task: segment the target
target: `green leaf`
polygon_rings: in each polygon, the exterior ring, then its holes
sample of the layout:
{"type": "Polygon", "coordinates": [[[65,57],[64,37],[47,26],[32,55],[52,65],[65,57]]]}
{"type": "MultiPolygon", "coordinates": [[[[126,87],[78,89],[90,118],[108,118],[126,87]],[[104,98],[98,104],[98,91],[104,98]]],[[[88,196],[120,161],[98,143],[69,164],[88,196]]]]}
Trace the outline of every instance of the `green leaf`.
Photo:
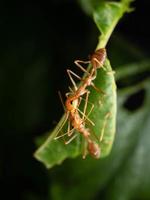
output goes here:
{"type": "MultiPolygon", "coordinates": [[[[112,72],[110,64],[108,60],[107,59],[105,66],[106,71],[102,70],[102,69],[98,71],[97,76],[97,78],[95,82],[96,87],[98,87],[102,89],[105,93],[105,95],[101,94],[100,94],[92,89],[91,88],[89,102],[94,102],[94,108],[90,116],[90,118],[95,124],[94,128],[89,125],[89,126],[98,138],[101,136],[103,130],[104,132],[103,143],[100,143],[101,151],[101,157],[107,156],[111,149],[114,138],[115,129],[116,109],[116,88],[113,74],[107,74],[107,72],[112,72]],[[104,118],[108,115],[106,114],[111,114],[106,119],[104,118]],[[106,127],[104,127],[104,126],[106,122],[106,127]]],[[[37,159],[45,163],[48,168],[52,167],[55,163],[60,164],[65,158],[70,157],[75,157],[80,154],[82,154],[82,141],[79,134],[76,140],[72,141],[69,145],[65,145],[63,140],[59,139],[58,140],[54,140],[57,134],[59,128],[63,122],[65,117],[66,116],[63,116],[59,123],[46,141],[38,150],[35,155],[37,159]]],[[[87,114],[90,109],[90,105],[87,110],[87,114]]],[[[96,141],[97,143],[97,141],[98,140],[93,137],[96,141]]]]}
{"type": "MultiPolygon", "coordinates": [[[[78,1],[82,8],[87,14],[92,15],[93,11],[98,7],[99,7],[100,3],[106,3],[106,0],[100,0],[102,1],[96,0],[78,0],[78,1]]],[[[129,7],[130,3],[134,0],[122,0],[121,2],[123,6],[126,11],[131,11],[133,10],[129,7]]]]}
{"type": "MultiPolygon", "coordinates": [[[[133,86],[119,90],[118,95],[118,107],[116,139],[111,152],[109,156],[98,161],[93,160],[89,158],[82,162],[80,158],[65,162],[61,168],[56,168],[51,175],[52,184],[51,191],[53,199],[61,200],[77,199],[80,200],[84,199],[88,200],[95,199],[114,200],[145,199],[149,199],[150,195],[149,184],[150,186],[150,172],[149,168],[150,164],[150,159],[149,155],[150,149],[150,137],[149,133],[150,127],[150,79],[146,79],[133,86]],[[143,89],[145,92],[143,102],[138,109],[133,112],[124,107],[124,105],[130,96],[134,95],[143,89]],[[70,185],[66,185],[69,181],[70,185]],[[57,187],[57,195],[55,192],[57,187]]],[[[134,77],[137,73],[136,69],[140,69],[137,64],[126,65],[127,71],[131,71],[130,76],[134,77]]],[[[146,61],[142,61],[139,65],[140,65],[146,61]]],[[[122,76],[121,78],[126,78],[122,76]]]]}
{"type": "MultiPolygon", "coordinates": [[[[111,149],[113,143],[115,131],[116,121],[116,87],[114,78],[110,64],[108,60],[106,60],[105,65],[105,71],[101,69],[97,71],[97,77],[95,81],[96,87],[101,89],[104,91],[105,95],[102,93],[100,94],[93,89],[90,89],[91,93],[88,101],[94,104],[94,108],[89,118],[94,122],[95,126],[86,125],[90,130],[94,141],[99,144],[101,151],[101,157],[104,157],[108,155],[111,149]],[[102,140],[100,143],[99,140],[102,136],[102,140]]],[[[37,159],[45,164],[48,169],[55,165],[62,163],[63,160],[67,158],[73,158],[81,154],[82,154],[84,146],[83,139],[79,132],[76,139],[69,144],[65,146],[63,139],[54,140],[66,116],[64,115],[54,130],[50,133],[50,135],[46,141],[35,153],[36,160],[37,159]]],[[[99,5],[98,9],[94,13],[95,21],[102,34],[101,35],[101,39],[99,44],[97,48],[105,46],[110,36],[118,21],[123,14],[127,10],[123,5],[125,4],[117,3],[104,3],[99,5]],[[104,20],[100,20],[101,17],[104,20]]],[[[87,112],[87,114],[91,106],[89,102],[87,112]]],[[[66,128],[62,128],[62,132],[66,132],[66,128]]],[[[83,110],[83,106],[79,109],[83,110]]]]}
{"type": "Polygon", "coordinates": [[[130,0],[126,1],[123,1],[119,3],[113,2],[105,3],[101,3],[101,6],[97,7],[96,11],[94,13],[94,18],[95,22],[101,33],[100,40],[100,41],[97,47],[98,49],[101,48],[105,47],[114,29],[118,22],[125,12],[129,11],[129,6],[130,0]]]}

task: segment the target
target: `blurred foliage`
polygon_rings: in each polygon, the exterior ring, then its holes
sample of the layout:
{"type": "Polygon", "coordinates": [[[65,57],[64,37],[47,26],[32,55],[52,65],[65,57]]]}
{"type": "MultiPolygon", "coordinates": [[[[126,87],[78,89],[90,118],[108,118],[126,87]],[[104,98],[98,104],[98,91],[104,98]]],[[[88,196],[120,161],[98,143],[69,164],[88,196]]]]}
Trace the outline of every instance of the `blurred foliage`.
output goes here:
{"type": "Polygon", "coordinates": [[[65,71],[66,67],[72,65],[74,58],[85,58],[88,54],[96,45],[97,31],[93,25],[93,23],[80,9],[75,2],[69,1],[58,1],[42,2],[34,4],[30,2],[19,2],[5,1],[1,1],[1,12],[0,79],[1,128],[0,153],[1,157],[0,164],[1,199],[27,200],[70,199],[84,199],[145,200],[150,199],[150,159],[149,155],[150,139],[149,132],[150,108],[149,104],[150,92],[149,76],[150,72],[149,55],[149,30],[145,28],[146,24],[142,22],[149,18],[149,1],[135,1],[136,11],[125,17],[117,28],[115,33],[108,45],[108,56],[111,61],[113,67],[115,68],[118,88],[118,107],[117,132],[114,145],[111,153],[107,158],[97,161],[89,158],[84,161],[80,158],[76,159],[66,160],[63,164],[48,171],[43,166],[32,157],[35,150],[35,139],[54,126],[51,121],[58,121],[63,112],[57,93],[58,90],[65,91],[69,82],[61,77],[66,77],[65,71]]]}

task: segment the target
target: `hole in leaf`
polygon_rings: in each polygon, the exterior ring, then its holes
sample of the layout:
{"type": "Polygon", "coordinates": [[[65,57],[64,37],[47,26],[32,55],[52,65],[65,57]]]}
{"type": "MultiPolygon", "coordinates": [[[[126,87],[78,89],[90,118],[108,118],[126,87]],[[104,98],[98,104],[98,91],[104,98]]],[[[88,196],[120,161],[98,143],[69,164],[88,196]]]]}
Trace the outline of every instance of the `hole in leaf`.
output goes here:
{"type": "Polygon", "coordinates": [[[138,109],[143,105],[145,97],[146,91],[143,89],[142,89],[137,92],[129,96],[125,102],[124,101],[123,107],[130,111],[134,111],[138,109]]]}

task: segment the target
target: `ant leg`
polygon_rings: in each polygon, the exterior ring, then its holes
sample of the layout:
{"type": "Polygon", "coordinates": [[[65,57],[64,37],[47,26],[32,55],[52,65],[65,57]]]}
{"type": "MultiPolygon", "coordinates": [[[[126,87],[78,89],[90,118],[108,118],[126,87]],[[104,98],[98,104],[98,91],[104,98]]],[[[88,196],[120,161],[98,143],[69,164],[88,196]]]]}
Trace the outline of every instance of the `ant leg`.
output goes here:
{"type": "Polygon", "coordinates": [[[85,118],[87,120],[94,126],[95,126],[94,122],[89,119],[84,113],[77,108],[77,109],[82,116],[84,116],[83,120],[85,118]]]}
{"type": "Polygon", "coordinates": [[[70,95],[74,94],[74,92],[71,88],[70,86],[69,88],[70,92],[67,92],[65,95],[67,99],[70,95]]]}
{"type": "Polygon", "coordinates": [[[89,74],[90,76],[90,73],[85,69],[83,68],[85,67],[80,66],[82,65],[78,63],[90,64],[90,61],[86,61],[76,60],[73,62],[84,72],[89,74]]]}
{"type": "Polygon", "coordinates": [[[101,63],[97,60],[99,59],[95,58],[93,59],[99,64],[101,68],[105,71],[107,71],[107,72],[107,75],[114,75],[115,73],[115,71],[111,70],[112,71],[108,71],[107,70],[104,66],[101,66],[101,63]]]}
{"type": "Polygon", "coordinates": [[[58,129],[57,131],[56,129],[56,134],[55,138],[57,136],[65,124],[68,119],[69,115],[68,111],[65,115],[66,115],[63,122],[62,123],[58,129]]]}
{"type": "Polygon", "coordinates": [[[93,104],[88,101],[89,95],[90,92],[88,91],[86,92],[86,96],[85,103],[83,112],[83,114],[82,111],[79,110],[79,112],[81,112],[82,114],[82,119],[83,121],[84,119],[84,118],[88,120],[93,126],[95,125],[88,117],[92,111],[94,107],[94,104],[93,104]],[[91,104],[92,104],[92,106],[88,114],[86,116],[86,112],[88,103],[91,104]]]}
{"type": "Polygon", "coordinates": [[[70,135],[70,119],[68,122],[68,128],[67,131],[69,137],[70,135]]]}
{"type": "Polygon", "coordinates": [[[81,80],[81,77],[77,75],[77,74],[72,71],[68,69],[67,68],[67,73],[69,73],[73,75],[78,79],[81,80]]]}
{"type": "Polygon", "coordinates": [[[96,58],[93,59],[99,64],[100,68],[101,68],[105,71],[107,71],[107,69],[100,63],[102,62],[98,62],[100,61],[96,58]]]}
{"type": "MultiPolygon", "coordinates": [[[[86,92],[86,96],[84,108],[83,112],[77,108],[78,111],[80,111],[78,112],[82,114],[82,120],[84,120],[84,118],[88,120],[93,126],[95,125],[88,117],[87,115],[86,117],[86,113],[87,105],[90,91],[89,93],[88,89],[86,92]]],[[[90,110],[90,112],[91,112],[91,111],[90,110]]],[[[88,114],[89,116],[89,113],[88,114]]]]}
{"type": "Polygon", "coordinates": [[[99,138],[95,133],[92,128],[91,130],[90,128],[90,132],[92,136],[93,135],[97,141],[98,142],[99,142],[99,138]]]}
{"type": "MultiPolygon", "coordinates": [[[[54,140],[56,140],[67,135],[68,135],[68,130],[67,132],[61,135],[54,138],[54,140]]],[[[74,128],[69,131],[70,135],[68,136],[71,136],[72,132],[73,134],[74,129],[74,128]]]]}
{"type": "Polygon", "coordinates": [[[66,111],[66,110],[63,100],[62,96],[60,91],[58,91],[58,94],[63,107],[64,111],[66,111]]]}
{"type": "MultiPolygon", "coordinates": [[[[76,74],[70,70],[67,70],[67,72],[72,83],[73,83],[75,90],[77,90],[77,86],[72,77],[71,74],[78,78],[79,80],[84,81],[83,79],[76,74]]],[[[102,93],[105,95],[105,92],[99,88],[98,88],[93,84],[95,83],[91,83],[91,85],[97,92],[102,93]]],[[[73,93],[74,93],[72,89],[69,87],[69,90],[73,93]]],[[[86,71],[83,67],[84,71],[84,72],[88,73],[90,72],[86,71]]],[[[67,97],[70,93],[66,93],[67,97]]],[[[79,61],[82,62],[87,62],[85,61],[79,61]]],[[[90,62],[88,61],[87,61],[88,63],[90,62]]]]}
{"type": "Polygon", "coordinates": [[[67,99],[70,95],[75,95],[73,94],[77,91],[72,91],[74,90],[70,87],[68,87],[70,91],[71,92],[67,92],[65,95],[67,99]]]}
{"type": "Polygon", "coordinates": [[[83,113],[82,120],[85,118],[86,114],[87,106],[89,95],[90,92],[88,90],[86,93],[85,105],[84,106],[83,113]]]}
{"type": "Polygon", "coordinates": [[[84,142],[83,147],[83,151],[82,158],[85,159],[87,154],[87,140],[83,139],[85,140],[82,142],[84,142]]]}
{"type": "Polygon", "coordinates": [[[68,89],[69,87],[70,93],[74,93],[73,89],[69,86],[68,89]]]}
{"type": "Polygon", "coordinates": [[[94,83],[92,82],[91,86],[99,93],[105,95],[107,94],[101,89],[96,87],[94,83]]]}
{"type": "MultiPolygon", "coordinates": [[[[69,137],[70,135],[70,119],[68,122],[68,129],[67,133],[60,136],[53,138],[56,139],[57,139],[64,136],[64,135],[68,134],[69,137]]],[[[66,114],[66,117],[60,128],[57,130],[57,134],[56,137],[66,122],[68,118],[68,116],[70,115],[66,114]]],[[[64,109],[65,110],[66,110],[65,106],[63,102],[62,96],[60,91],[58,91],[58,94],[64,109]]]]}
{"type": "Polygon", "coordinates": [[[67,130],[68,136],[71,136],[72,134],[72,130],[74,129],[70,130],[70,124],[71,126],[70,122],[71,123],[69,119],[68,126],[68,132],[67,130]]]}
{"type": "Polygon", "coordinates": [[[111,113],[109,112],[107,113],[106,114],[104,118],[104,122],[101,132],[99,140],[101,142],[103,138],[105,130],[107,123],[107,119],[110,117],[111,113]]]}
{"type": "Polygon", "coordinates": [[[68,96],[72,93],[68,92],[64,95],[68,98],[68,96]]]}
{"type": "Polygon", "coordinates": [[[74,134],[76,135],[72,136],[72,138],[71,138],[67,141],[65,141],[66,146],[68,144],[75,139],[78,135],[79,134],[74,134]]]}
{"type": "Polygon", "coordinates": [[[68,135],[68,131],[67,133],[65,133],[61,135],[54,138],[54,140],[56,140],[60,138],[66,136],[64,135],[68,135]]]}
{"type": "MultiPolygon", "coordinates": [[[[92,105],[90,110],[87,115],[87,117],[90,115],[94,108],[94,104],[91,103],[92,105]]],[[[89,103],[89,102],[88,101],[88,103],[89,103]]]]}
{"type": "MultiPolygon", "coordinates": [[[[87,104],[90,104],[91,106],[90,110],[87,115],[87,118],[89,116],[94,108],[94,104],[89,101],[87,101],[87,104]]],[[[82,100],[86,101],[86,99],[82,98],[82,100]]]]}
{"type": "Polygon", "coordinates": [[[105,72],[106,70],[107,72],[107,75],[114,75],[115,73],[115,71],[111,70],[111,71],[107,71],[107,70],[103,65],[101,66],[101,63],[97,60],[99,59],[94,58],[94,60],[100,65],[100,69],[101,67],[105,72]]]}
{"type": "Polygon", "coordinates": [[[80,80],[82,79],[76,74],[70,70],[68,68],[67,72],[70,79],[76,91],[78,89],[76,84],[72,77],[72,75],[73,75],[80,80]]]}

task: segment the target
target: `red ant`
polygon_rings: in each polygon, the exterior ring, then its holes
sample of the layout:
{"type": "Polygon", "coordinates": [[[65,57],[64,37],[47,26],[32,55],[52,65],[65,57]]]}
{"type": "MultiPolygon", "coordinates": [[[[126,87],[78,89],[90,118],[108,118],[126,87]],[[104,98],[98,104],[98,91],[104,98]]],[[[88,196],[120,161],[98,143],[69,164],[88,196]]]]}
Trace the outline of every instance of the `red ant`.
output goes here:
{"type": "MultiPolygon", "coordinates": [[[[68,69],[67,72],[70,79],[74,87],[74,92],[72,89],[71,92],[66,94],[67,100],[66,98],[65,104],[66,116],[64,121],[58,131],[59,132],[62,128],[68,119],[69,118],[68,126],[68,130],[67,133],[57,137],[54,139],[57,139],[67,134],[69,136],[73,135],[74,130],[76,130],[83,135],[88,144],[88,152],[95,158],[99,158],[100,156],[100,149],[99,145],[90,138],[90,133],[89,129],[85,127],[85,120],[88,120],[93,126],[94,124],[88,117],[91,112],[93,108],[93,105],[87,116],[85,114],[87,106],[89,94],[90,93],[87,87],[90,86],[94,87],[97,91],[101,91],[94,85],[93,81],[96,77],[96,72],[98,68],[104,68],[103,65],[105,61],[106,57],[106,52],[105,48],[101,48],[96,51],[90,56],[90,60],[88,61],[84,61],[76,60],[75,63],[82,71],[86,73],[86,75],[84,79],[80,78],[77,74],[68,69]],[[81,97],[85,94],[86,94],[85,104],[83,112],[79,111],[79,106],[81,101],[81,97]],[[89,64],[91,64],[91,70],[88,71],[82,67],[80,63],[89,64]],[[76,84],[72,77],[72,75],[73,75],[77,78],[82,81],[79,87],[78,88],[76,84]],[[70,123],[73,128],[70,131],[70,123]],[[81,119],[80,114],[82,114],[82,118],[81,119]]],[[[67,144],[71,142],[77,135],[74,135],[69,141],[65,142],[67,144]]],[[[86,156],[86,152],[84,152],[83,157],[84,159],[86,156]]],[[[62,97],[61,100],[62,102],[62,97]]]]}

